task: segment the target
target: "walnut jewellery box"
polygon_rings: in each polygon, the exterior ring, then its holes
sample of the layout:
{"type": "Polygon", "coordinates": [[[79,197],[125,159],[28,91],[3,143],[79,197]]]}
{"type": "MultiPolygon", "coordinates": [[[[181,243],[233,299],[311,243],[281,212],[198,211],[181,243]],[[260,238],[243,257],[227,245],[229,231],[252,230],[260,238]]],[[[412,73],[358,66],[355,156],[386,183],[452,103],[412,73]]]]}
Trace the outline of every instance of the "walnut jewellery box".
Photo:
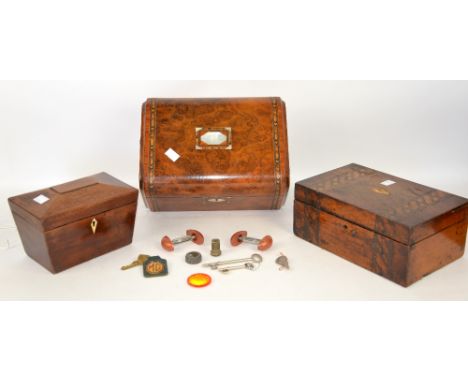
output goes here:
{"type": "Polygon", "coordinates": [[[468,200],[461,197],[415,183],[356,164],[351,164],[299,182],[295,185],[294,220],[294,234],[304,239],[403,286],[408,286],[423,277],[463,256],[467,230],[468,200]]]}
{"type": "Polygon", "coordinates": [[[143,104],[142,111],[140,164],[140,189],[146,206],[152,211],[274,209],[278,209],[284,204],[289,186],[289,168],[285,103],[279,98],[167,99],[149,99],[143,104]]]}

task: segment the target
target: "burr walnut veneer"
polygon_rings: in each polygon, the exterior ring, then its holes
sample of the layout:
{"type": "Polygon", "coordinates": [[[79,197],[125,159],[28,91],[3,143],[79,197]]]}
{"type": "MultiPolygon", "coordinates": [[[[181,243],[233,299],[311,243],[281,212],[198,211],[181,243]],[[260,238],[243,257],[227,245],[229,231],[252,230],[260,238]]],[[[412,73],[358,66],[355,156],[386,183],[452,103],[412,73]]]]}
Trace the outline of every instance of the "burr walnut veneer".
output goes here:
{"type": "Polygon", "coordinates": [[[143,104],[142,115],[140,167],[140,187],[145,204],[152,211],[266,209],[279,209],[284,203],[289,186],[289,171],[285,104],[278,98],[230,98],[226,99],[149,99],[143,104]]]}
{"type": "Polygon", "coordinates": [[[403,286],[408,286],[423,277],[463,256],[467,229],[467,199],[418,184],[355,164],[351,164],[299,182],[295,186],[294,221],[294,231],[296,235],[344,258],[403,286]]]}
{"type": "Polygon", "coordinates": [[[120,181],[105,173],[101,173],[57,186],[43,189],[9,198],[9,204],[25,250],[28,255],[50,271],[56,273],[93,258],[131,243],[133,234],[137,202],[138,190],[120,181]]]}

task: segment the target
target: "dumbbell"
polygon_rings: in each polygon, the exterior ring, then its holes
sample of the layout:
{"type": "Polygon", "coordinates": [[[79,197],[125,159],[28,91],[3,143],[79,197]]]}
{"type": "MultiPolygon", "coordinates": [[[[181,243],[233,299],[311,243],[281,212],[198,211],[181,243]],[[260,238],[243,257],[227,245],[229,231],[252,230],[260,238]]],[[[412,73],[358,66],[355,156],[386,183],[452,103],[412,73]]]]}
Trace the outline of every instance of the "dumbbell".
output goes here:
{"type": "Polygon", "coordinates": [[[191,241],[196,244],[200,245],[204,243],[204,236],[198,231],[192,229],[188,229],[185,236],[182,236],[177,238],[171,239],[167,236],[164,236],[161,240],[161,244],[164,249],[168,251],[174,251],[174,246],[186,242],[191,241]]]}
{"type": "Polygon", "coordinates": [[[273,244],[273,240],[271,236],[267,235],[260,239],[249,237],[247,235],[247,231],[238,231],[232,235],[230,241],[232,246],[237,246],[243,243],[248,243],[252,244],[257,245],[257,249],[264,251],[270,248],[273,244]]]}

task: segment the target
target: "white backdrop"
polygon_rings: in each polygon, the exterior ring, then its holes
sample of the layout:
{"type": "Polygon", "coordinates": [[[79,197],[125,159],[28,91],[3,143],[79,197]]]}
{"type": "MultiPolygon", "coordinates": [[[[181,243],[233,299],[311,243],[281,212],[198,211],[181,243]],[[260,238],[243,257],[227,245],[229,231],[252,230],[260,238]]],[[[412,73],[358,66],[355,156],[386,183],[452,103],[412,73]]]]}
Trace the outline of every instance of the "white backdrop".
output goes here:
{"type": "MultiPolygon", "coordinates": [[[[149,213],[140,202],[133,245],[55,275],[50,274],[26,256],[14,230],[0,229],[2,243],[9,239],[10,249],[0,251],[0,298],[27,299],[343,299],[468,299],[468,261],[463,258],[405,289],[295,237],[292,232],[292,206],[294,182],[349,163],[354,162],[466,197],[468,193],[468,82],[405,81],[195,81],[79,82],[8,82],[0,82],[0,185],[0,225],[4,227],[13,224],[6,200],[9,196],[60,183],[101,171],[105,171],[133,185],[138,186],[138,164],[141,103],[148,97],[200,97],[281,96],[287,104],[291,174],[291,187],[286,206],[279,211],[149,213]],[[162,235],[177,236],[188,228],[195,228],[205,233],[209,242],[212,237],[221,237],[224,259],[247,255],[253,251],[247,247],[232,250],[227,243],[232,232],[242,228],[257,237],[269,232],[275,239],[274,247],[264,254],[264,264],[257,272],[237,271],[227,276],[213,273],[213,283],[209,288],[193,289],[185,284],[186,276],[202,268],[184,264],[184,254],[195,246],[182,245],[172,254],[163,254],[158,243],[162,235]],[[164,278],[144,279],[139,268],[122,272],[120,266],[133,260],[139,252],[164,255],[169,261],[170,275],[164,278]],[[280,250],[290,258],[291,270],[279,272],[274,262],[280,250]]],[[[208,261],[209,245],[201,249],[208,261]]]]}

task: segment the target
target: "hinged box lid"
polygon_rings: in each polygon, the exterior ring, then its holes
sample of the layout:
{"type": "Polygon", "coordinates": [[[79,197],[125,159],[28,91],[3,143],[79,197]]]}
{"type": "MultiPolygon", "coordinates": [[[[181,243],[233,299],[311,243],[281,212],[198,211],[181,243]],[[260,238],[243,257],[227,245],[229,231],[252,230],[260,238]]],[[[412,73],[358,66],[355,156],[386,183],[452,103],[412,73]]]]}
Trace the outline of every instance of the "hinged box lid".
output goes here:
{"type": "Polygon", "coordinates": [[[138,195],[138,190],[122,182],[106,173],[101,173],[59,185],[20,195],[9,198],[9,202],[14,212],[46,231],[116,208],[136,202],[138,195]]]}
{"type": "Polygon", "coordinates": [[[350,164],[346,166],[304,180],[296,183],[295,194],[295,199],[309,205],[354,223],[405,244],[413,244],[467,218],[467,199],[368,168],[357,164],[350,164]]]}
{"type": "Polygon", "coordinates": [[[278,198],[286,193],[289,185],[289,170],[285,106],[281,98],[245,98],[149,99],[143,104],[140,165],[140,187],[145,197],[209,197],[214,195],[241,196],[269,196],[278,198]]]}

